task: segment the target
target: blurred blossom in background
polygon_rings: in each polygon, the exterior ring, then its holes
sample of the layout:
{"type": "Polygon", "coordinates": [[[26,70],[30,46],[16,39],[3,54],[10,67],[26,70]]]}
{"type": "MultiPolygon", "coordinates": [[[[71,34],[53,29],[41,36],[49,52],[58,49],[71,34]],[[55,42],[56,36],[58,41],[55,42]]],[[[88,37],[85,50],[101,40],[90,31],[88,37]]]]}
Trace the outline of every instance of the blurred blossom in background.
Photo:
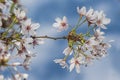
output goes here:
{"type": "MultiPolygon", "coordinates": [[[[72,25],[73,27],[77,21],[79,17],[78,12],[77,14],[76,7],[78,6],[80,7],[85,6],[88,10],[90,7],[96,10],[103,10],[107,16],[107,17],[111,18],[111,23],[106,27],[109,29],[105,30],[108,40],[114,39],[115,40],[112,44],[112,48],[108,50],[108,56],[100,60],[95,61],[94,64],[90,65],[87,67],[82,67],[81,69],[81,73],[79,74],[76,73],[75,70],[71,72],[68,72],[70,71],[66,69],[62,69],[59,65],[54,63],[53,60],[57,58],[61,58],[64,56],[63,53],[64,48],[68,47],[67,46],[67,41],[65,40],[56,40],[58,41],[50,40],[45,40],[45,44],[38,46],[35,51],[36,51],[37,55],[33,60],[31,65],[31,69],[29,74],[29,80],[119,80],[120,78],[120,61],[119,63],[120,55],[120,43],[119,45],[120,37],[119,38],[120,30],[120,21],[119,23],[120,15],[120,1],[118,0],[21,0],[21,2],[23,5],[27,13],[27,15],[31,18],[33,22],[39,22],[41,26],[40,27],[38,31],[38,35],[42,35],[57,36],[67,35],[67,33],[69,30],[61,32],[62,33],[57,32],[55,28],[52,27],[52,25],[55,21],[53,20],[57,17],[59,17],[66,16],[68,19],[68,23],[72,25]]],[[[81,32],[83,31],[87,28],[86,25],[84,25],[80,28],[79,28],[81,32]]]]}

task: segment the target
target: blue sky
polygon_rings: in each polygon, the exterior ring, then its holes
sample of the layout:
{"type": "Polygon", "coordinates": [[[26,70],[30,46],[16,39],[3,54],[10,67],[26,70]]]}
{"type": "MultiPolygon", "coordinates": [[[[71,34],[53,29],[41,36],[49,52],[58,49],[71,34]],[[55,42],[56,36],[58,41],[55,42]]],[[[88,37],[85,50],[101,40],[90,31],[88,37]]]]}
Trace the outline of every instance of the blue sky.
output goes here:
{"type": "MultiPolygon", "coordinates": [[[[72,25],[74,25],[79,17],[76,11],[76,7],[78,6],[83,7],[81,6],[86,6],[88,10],[91,7],[96,10],[104,10],[104,13],[105,11],[107,17],[111,18],[111,23],[107,26],[108,28],[106,31],[105,30],[108,41],[110,39],[114,39],[115,41],[116,42],[112,43],[112,48],[107,52],[109,52],[108,56],[100,60],[94,62],[94,64],[87,67],[88,68],[82,67],[81,68],[81,72],[82,73],[78,74],[74,71],[70,72],[68,70],[64,69],[62,69],[59,65],[54,63],[53,60],[56,58],[62,58],[63,56],[62,52],[67,46],[67,41],[61,40],[56,41],[52,40],[45,40],[45,44],[43,45],[38,46],[35,50],[38,54],[37,53],[37,57],[34,58],[31,65],[30,76],[29,80],[119,80],[120,78],[120,53],[120,42],[119,44],[120,39],[119,34],[120,36],[120,1],[118,0],[21,0],[21,4],[22,2],[24,6],[26,11],[27,11],[27,15],[31,18],[32,18],[33,22],[39,22],[41,26],[38,31],[38,35],[44,35],[57,36],[66,35],[67,33],[68,32],[64,32],[58,33],[52,26],[53,22],[54,24],[54,19],[57,17],[67,16],[68,20],[68,22],[72,25]]],[[[82,32],[85,29],[83,25],[83,29],[82,27],[80,28],[82,32]]]]}

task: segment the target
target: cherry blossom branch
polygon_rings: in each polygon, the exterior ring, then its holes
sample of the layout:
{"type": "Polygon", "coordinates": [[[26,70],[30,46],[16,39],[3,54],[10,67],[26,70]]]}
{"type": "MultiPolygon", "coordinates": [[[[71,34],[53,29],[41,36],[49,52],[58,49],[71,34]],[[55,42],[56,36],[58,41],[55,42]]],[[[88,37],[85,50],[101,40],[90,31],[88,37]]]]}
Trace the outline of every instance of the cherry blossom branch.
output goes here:
{"type": "MultiPolygon", "coordinates": [[[[39,45],[44,43],[44,40],[41,39],[63,40],[67,40],[67,47],[64,49],[63,54],[64,52],[64,57],[60,59],[55,59],[54,61],[55,63],[59,63],[62,67],[63,68],[68,68],[70,69],[70,73],[75,67],[77,73],[80,73],[80,66],[83,65],[87,65],[93,60],[98,59],[105,56],[107,53],[107,49],[111,47],[110,43],[106,41],[105,40],[104,31],[103,33],[102,29],[107,29],[106,25],[110,23],[111,20],[108,17],[107,19],[103,11],[97,11],[91,8],[87,11],[85,6],[81,8],[77,7],[77,11],[79,15],[79,19],[76,25],[69,31],[67,35],[58,37],[50,36],[46,35],[42,36],[38,36],[36,32],[36,31],[40,26],[40,24],[38,23],[33,23],[31,19],[27,17],[26,13],[23,8],[20,7],[19,2],[18,0],[0,0],[0,70],[4,67],[15,71],[15,72],[10,74],[13,76],[9,79],[12,80],[27,80],[28,76],[29,75],[25,73],[21,73],[17,68],[18,66],[22,66],[25,70],[28,70],[31,62],[31,58],[35,57],[36,56],[34,52],[32,52],[31,48],[33,48],[34,49],[36,45],[39,45]],[[79,32],[76,30],[86,22],[88,25],[88,29],[86,33],[79,32]],[[67,63],[69,59],[70,59],[70,63],[67,63]],[[19,58],[19,60],[16,60],[16,58],[19,58]],[[91,25],[95,25],[96,26],[91,26],[91,25]]],[[[62,19],[58,17],[58,18],[55,19],[55,24],[54,22],[53,27],[57,28],[57,31],[60,32],[66,30],[71,27],[73,27],[69,25],[66,15],[62,19]]],[[[0,74],[0,80],[7,80],[4,78],[4,74],[0,74]]]]}
{"type": "Polygon", "coordinates": [[[46,36],[30,36],[33,38],[44,38],[56,40],[61,39],[67,39],[68,37],[67,36],[57,37],[53,37],[45,35],[46,36]]]}

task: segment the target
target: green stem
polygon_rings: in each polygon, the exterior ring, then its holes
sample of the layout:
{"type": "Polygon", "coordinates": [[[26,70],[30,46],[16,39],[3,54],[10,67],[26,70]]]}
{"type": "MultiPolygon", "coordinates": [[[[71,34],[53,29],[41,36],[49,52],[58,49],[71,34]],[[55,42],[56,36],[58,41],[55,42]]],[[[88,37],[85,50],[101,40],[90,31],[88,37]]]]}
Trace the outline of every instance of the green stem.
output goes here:
{"type": "Polygon", "coordinates": [[[7,32],[13,27],[17,19],[16,16],[13,20],[13,21],[8,28],[7,32]]]}
{"type": "Polygon", "coordinates": [[[69,55],[69,54],[65,56],[63,60],[65,60],[66,61],[69,55]]]}
{"type": "Polygon", "coordinates": [[[0,3],[4,3],[6,1],[4,0],[0,0],[0,3]]]}
{"type": "Polygon", "coordinates": [[[89,56],[80,50],[80,52],[83,56],[87,57],[89,56]]]}
{"type": "Polygon", "coordinates": [[[13,2],[10,8],[10,13],[12,13],[14,9],[15,5],[15,3],[13,2]]]}
{"type": "Polygon", "coordinates": [[[82,19],[82,17],[80,17],[76,26],[79,26],[79,24],[82,19]]]}
{"type": "Polygon", "coordinates": [[[8,28],[7,31],[6,31],[2,34],[2,38],[6,38],[5,37],[8,33],[9,30],[13,27],[15,23],[17,18],[15,17],[14,19],[8,28]]]}
{"type": "Polygon", "coordinates": [[[75,27],[74,30],[75,30],[84,23],[86,22],[86,18],[85,20],[82,21],[84,22],[82,22],[75,27]]]}
{"type": "Polygon", "coordinates": [[[82,25],[82,24],[86,22],[86,20],[87,19],[83,20],[83,22],[78,25],[78,27],[82,25]]]}
{"type": "Polygon", "coordinates": [[[82,18],[81,16],[78,20],[77,24],[76,24],[75,28],[72,29],[75,30],[76,30],[76,27],[78,27],[80,22],[81,22],[82,18]]]}

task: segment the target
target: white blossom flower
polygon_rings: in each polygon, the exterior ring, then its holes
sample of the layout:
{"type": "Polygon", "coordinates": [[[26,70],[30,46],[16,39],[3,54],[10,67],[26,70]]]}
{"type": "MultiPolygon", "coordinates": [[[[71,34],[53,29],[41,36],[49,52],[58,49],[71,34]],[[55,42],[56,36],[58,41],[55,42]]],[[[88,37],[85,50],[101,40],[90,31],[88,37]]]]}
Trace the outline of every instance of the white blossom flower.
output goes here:
{"type": "Polygon", "coordinates": [[[32,57],[35,57],[36,55],[30,51],[27,51],[27,55],[26,53],[25,58],[23,62],[23,66],[26,70],[29,69],[29,66],[31,62],[32,57]]]}
{"type": "Polygon", "coordinates": [[[86,14],[86,18],[88,19],[92,17],[90,16],[93,15],[94,11],[91,7],[86,14]]]}
{"type": "Polygon", "coordinates": [[[25,47],[28,48],[29,48],[32,46],[29,44],[33,42],[33,39],[30,37],[25,38],[27,37],[23,37],[22,39],[25,47]]]}
{"type": "Polygon", "coordinates": [[[19,74],[15,74],[13,78],[15,80],[21,80],[21,75],[19,74]]]}
{"type": "Polygon", "coordinates": [[[55,19],[56,23],[53,24],[53,27],[58,28],[59,33],[60,32],[64,30],[67,30],[68,28],[67,18],[64,16],[63,19],[60,19],[59,17],[55,19]]]}
{"type": "Polygon", "coordinates": [[[84,48],[91,49],[93,45],[97,45],[99,43],[96,41],[92,38],[91,38],[87,40],[84,45],[86,47],[84,48]]]}
{"type": "Polygon", "coordinates": [[[81,10],[78,6],[77,9],[78,14],[81,16],[81,17],[86,15],[86,7],[82,7],[81,10]]]}
{"type": "Polygon", "coordinates": [[[14,13],[19,20],[20,18],[20,20],[25,18],[26,16],[26,15],[25,11],[21,10],[18,8],[19,9],[15,9],[14,12],[14,13]]]}
{"type": "Polygon", "coordinates": [[[90,8],[90,9],[86,14],[86,18],[90,26],[90,24],[95,24],[97,20],[97,15],[98,11],[94,11],[94,10],[90,8]]]}
{"type": "Polygon", "coordinates": [[[23,75],[22,73],[22,76],[24,80],[28,78],[29,75],[24,73],[23,75]]]}
{"type": "Polygon", "coordinates": [[[16,40],[13,41],[18,48],[22,47],[21,46],[21,42],[20,42],[16,40]]]}
{"type": "Polygon", "coordinates": [[[63,53],[66,55],[71,55],[73,51],[71,47],[68,47],[64,49],[63,53]]]}
{"type": "Polygon", "coordinates": [[[30,44],[34,46],[33,47],[36,45],[44,44],[44,43],[43,39],[39,38],[25,38],[25,43],[28,43],[26,45],[30,44]]]}
{"type": "Polygon", "coordinates": [[[95,58],[92,56],[87,56],[85,59],[85,63],[84,61],[85,66],[88,66],[90,63],[90,65],[94,63],[91,61],[95,58]]]}
{"type": "Polygon", "coordinates": [[[105,49],[105,50],[111,47],[112,46],[108,43],[100,43],[101,48],[105,49]]]}
{"type": "Polygon", "coordinates": [[[104,11],[100,11],[97,15],[97,18],[96,25],[104,29],[107,29],[105,25],[109,24],[111,21],[108,17],[107,19],[106,16],[103,12],[104,11]]]}
{"type": "Polygon", "coordinates": [[[0,75],[0,80],[4,80],[4,76],[2,75],[0,75]]]}
{"type": "Polygon", "coordinates": [[[104,32],[101,32],[99,27],[98,29],[96,29],[93,37],[90,38],[93,39],[99,42],[104,41],[102,40],[106,37],[103,36],[104,32]]]}
{"type": "Polygon", "coordinates": [[[37,45],[44,44],[44,39],[38,38],[34,38],[32,42],[33,46],[37,45]]]}
{"type": "Polygon", "coordinates": [[[92,49],[91,53],[95,58],[104,57],[107,53],[107,49],[111,47],[112,46],[108,43],[102,42],[97,45],[94,45],[93,47],[93,51],[92,49]]]}
{"type": "Polygon", "coordinates": [[[24,73],[19,73],[21,74],[15,74],[14,77],[15,80],[26,80],[28,78],[28,74],[24,73]]]}
{"type": "Polygon", "coordinates": [[[95,45],[94,47],[93,45],[93,51],[92,49],[91,53],[94,58],[100,59],[98,58],[103,57],[107,54],[106,50],[102,50],[100,46],[99,45],[95,45]]]}
{"type": "Polygon", "coordinates": [[[79,73],[80,73],[80,65],[84,63],[82,60],[83,59],[81,55],[80,57],[76,58],[72,58],[70,61],[70,68],[69,66],[70,72],[74,69],[74,66],[76,68],[76,72],[79,73]]]}
{"type": "Polygon", "coordinates": [[[63,67],[61,68],[68,68],[68,66],[65,60],[63,59],[55,59],[54,61],[55,63],[59,63],[60,65],[61,66],[63,67]]]}
{"type": "Polygon", "coordinates": [[[31,19],[27,19],[27,20],[23,22],[22,29],[22,33],[24,34],[35,35],[37,33],[34,31],[40,27],[40,24],[38,23],[33,23],[32,24],[31,19]]]}
{"type": "Polygon", "coordinates": [[[24,45],[20,45],[20,47],[17,54],[19,57],[24,58],[24,57],[27,52],[27,46],[26,48],[27,45],[25,43],[24,45]]]}

